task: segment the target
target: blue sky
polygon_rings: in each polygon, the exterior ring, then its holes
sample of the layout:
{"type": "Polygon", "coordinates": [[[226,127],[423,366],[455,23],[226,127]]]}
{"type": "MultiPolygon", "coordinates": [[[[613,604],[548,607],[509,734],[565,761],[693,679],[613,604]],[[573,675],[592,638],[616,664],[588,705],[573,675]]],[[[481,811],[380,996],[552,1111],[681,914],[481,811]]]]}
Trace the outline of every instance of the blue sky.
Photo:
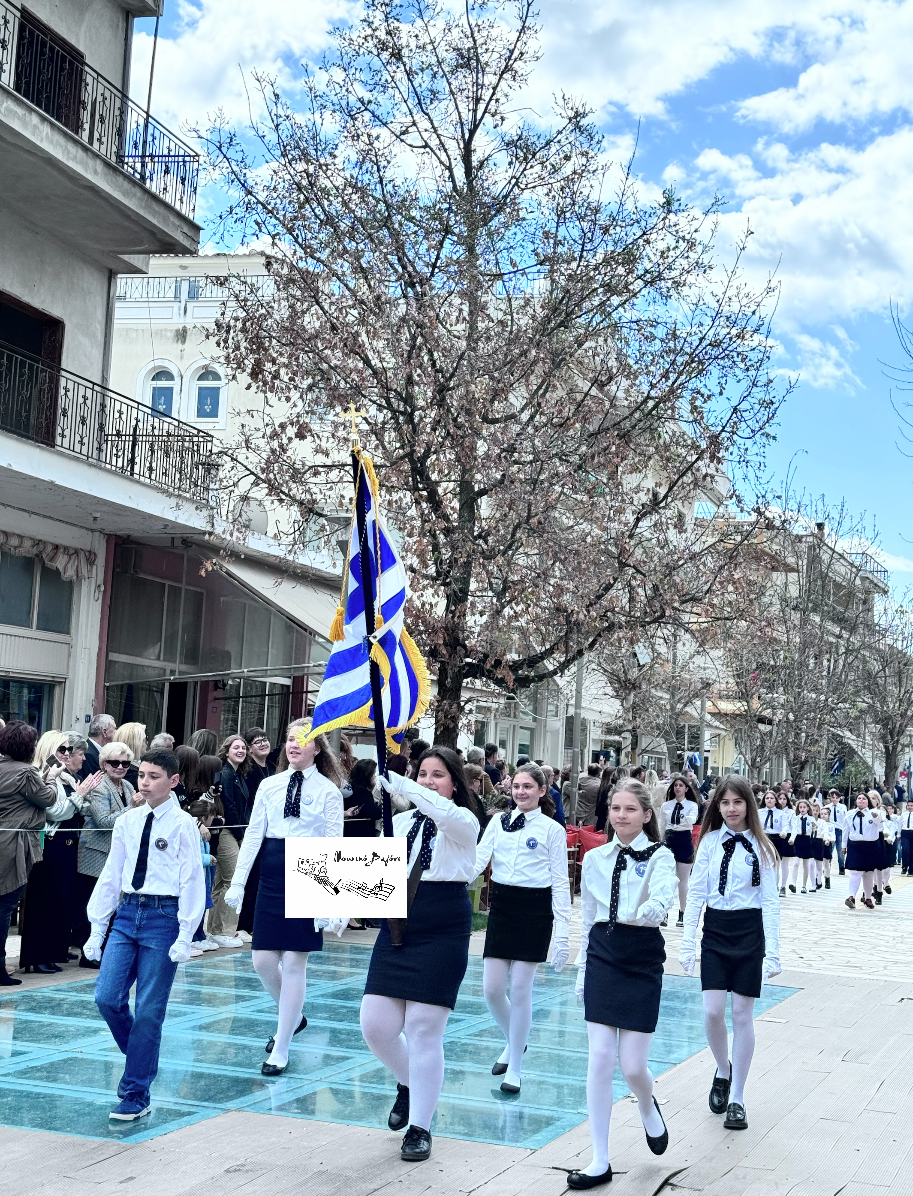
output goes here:
{"type": "MultiPolygon", "coordinates": [[[[781,417],[776,444],[769,455],[771,473],[781,477],[792,467],[795,485],[873,517],[896,585],[913,581],[913,463],[898,451],[898,421],[890,400],[904,401],[883,365],[904,363],[888,311],[892,300],[906,317],[913,306],[913,225],[910,200],[913,149],[913,0],[765,0],[764,5],[730,0],[542,0],[543,58],[529,91],[532,104],[544,113],[553,94],[562,88],[588,100],[618,157],[626,156],[638,135],[636,169],[646,191],[670,184],[696,205],[718,192],[728,202],[719,233],[722,255],[748,221],[754,233],[745,267],[758,280],[775,271],[782,290],[774,325],[777,369],[799,382],[781,417]]],[[[329,22],[359,11],[349,0],[165,0],[153,95],[153,112],[177,130],[219,108],[240,121],[248,111],[242,76],[257,68],[276,74],[292,90],[302,58],[316,58],[326,43],[329,22]]],[[[141,20],[136,29],[134,92],[145,96],[153,21],[141,20]]],[[[204,222],[215,212],[218,197],[206,196],[199,215],[204,222]]]]}

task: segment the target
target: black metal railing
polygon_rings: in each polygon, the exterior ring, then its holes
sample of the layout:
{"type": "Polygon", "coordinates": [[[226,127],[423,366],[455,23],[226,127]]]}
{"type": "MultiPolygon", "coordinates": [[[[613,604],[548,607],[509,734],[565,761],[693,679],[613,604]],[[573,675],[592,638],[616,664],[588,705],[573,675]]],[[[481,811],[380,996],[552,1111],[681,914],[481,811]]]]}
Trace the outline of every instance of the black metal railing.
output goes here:
{"type": "Polygon", "coordinates": [[[865,552],[848,552],[847,556],[861,571],[873,576],[886,583],[889,578],[889,572],[876,558],[865,552]]]}
{"type": "Polygon", "coordinates": [[[36,21],[7,0],[0,0],[0,83],[13,90],[187,216],[194,215],[199,169],[198,155],[115,86],[36,21]]]}
{"type": "Polygon", "coordinates": [[[271,275],[263,274],[253,275],[234,274],[225,276],[182,277],[178,276],[119,276],[116,297],[119,301],[136,300],[180,300],[183,282],[187,284],[187,300],[192,301],[211,299],[226,300],[236,293],[238,280],[242,281],[245,288],[265,297],[274,294],[275,284],[271,275]]]}
{"type": "Polygon", "coordinates": [[[0,430],[76,455],[93,464],[209,504],[218,475],[212,435],[69,372],[49,366],[38,359],[0,342],[0,430]]]}

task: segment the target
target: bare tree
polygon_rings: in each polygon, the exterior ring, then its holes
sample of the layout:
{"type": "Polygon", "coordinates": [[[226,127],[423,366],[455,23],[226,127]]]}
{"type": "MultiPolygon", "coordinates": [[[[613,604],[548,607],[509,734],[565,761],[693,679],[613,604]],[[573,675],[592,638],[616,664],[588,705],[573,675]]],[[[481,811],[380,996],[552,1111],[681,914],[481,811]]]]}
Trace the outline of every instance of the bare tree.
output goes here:
{"type": "Polygon", "coordinates": [[[876,615],[863,651],[859,655],[859,681],[862,701],[868,722],[875,728],[884,756],[884,786],[891,790],[896,783],[903,750],[913,730],[913,611],[910,606],[911,596],[908,592],[899,599],[887,596],[877,604],[876,615]]]}
{"type": "Polygon", "coordinates": [[[602,141],[585,106],[562,94],[548,123],[529,111],[522,94],[538,56],[537,17],[531,0],[474,2],[455,10],[439,0],[368,0],[362,20],[340,31],[322,71],[304,73],[296,112],[267,78],[256,79],[265,116],[242,131],[217,120],[204,136],[210,167],[234,196],[227,219],[240,234],[269,239],[273,294],[237,286],[237,307],[218,324],[217,339],[230,370],[248,377],[262,400],[234,454],[249,481],[299,514],[292,539],[320,534],[318,515],[347,505],[345,453],[329,419],[352,402],[364,409],[369,440],[412,575],[411,623],[437,677],[436,736],[455,743],[464,683],[480,678],[512,691],[559,674],[609,634],[666,621],[670,611],[697,611],[740,547],[717,524],[692,520],[695,502],[719,495],[725,465],[741,479],[754,476],[783,394],[769,372],[768,310],[774,289],[748,290],[736,268],[719,269],[714,245],[715,213],[690,211],[670,192],[647,203],[630,171],[607,164],[602,141]]]}

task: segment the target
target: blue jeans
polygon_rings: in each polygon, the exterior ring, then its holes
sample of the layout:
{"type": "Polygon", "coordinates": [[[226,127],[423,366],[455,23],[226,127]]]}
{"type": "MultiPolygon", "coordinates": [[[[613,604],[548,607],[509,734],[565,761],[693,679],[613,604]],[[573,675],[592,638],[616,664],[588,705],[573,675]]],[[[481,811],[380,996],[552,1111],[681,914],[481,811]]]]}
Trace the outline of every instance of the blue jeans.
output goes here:
{"type": "Polygon", "coordinates": [[[835,846],[839,871],[842,874],[845,870],[845,852],[842,847],[842,841],[843,837],[842,828],[835,828],[835,846]]]}
{"type": "Polygon", "coordinates": [[[162,1028],[167,1005],[177,966],[169,959],[168,951],[178,937],[177,898],[130,894],[122,897],[105,947],[95,991],[96,1003],[126,1061],[123,1076],[118,1086],[118,1096],[148,1104],[151,1085],[157,1074],[162,1028]],[[136,987],[134,1015],[129,1010],[129,992],[135,981],[136,987]]]}
{"type": "Polygon", "coordinates": [[[0,896],[0,945],[2,945],[3,953],[0,957],[0,970],[5,971],[5,965],[6,943],[12,914],[26,885],[21,885],[13,890],[0,896]]]}

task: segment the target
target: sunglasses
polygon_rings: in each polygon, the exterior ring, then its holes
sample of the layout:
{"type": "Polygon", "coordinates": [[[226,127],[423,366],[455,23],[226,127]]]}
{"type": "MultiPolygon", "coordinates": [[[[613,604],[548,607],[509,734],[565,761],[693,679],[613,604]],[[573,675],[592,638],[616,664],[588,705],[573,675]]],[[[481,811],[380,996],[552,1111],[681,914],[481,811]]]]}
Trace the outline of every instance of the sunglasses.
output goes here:
{"type": "Polygon", "coordinates": [[[69,756],[71,754],[71,750],[67,746],[62,746],[57,749],[55,754],[60,755],[65,755],[69,756]]]}
{"type": "Polygon", "coordinates": [[[104,763],[114,768],[129,768],[129,761],[123,760],[108,760],[104,763]]]}

